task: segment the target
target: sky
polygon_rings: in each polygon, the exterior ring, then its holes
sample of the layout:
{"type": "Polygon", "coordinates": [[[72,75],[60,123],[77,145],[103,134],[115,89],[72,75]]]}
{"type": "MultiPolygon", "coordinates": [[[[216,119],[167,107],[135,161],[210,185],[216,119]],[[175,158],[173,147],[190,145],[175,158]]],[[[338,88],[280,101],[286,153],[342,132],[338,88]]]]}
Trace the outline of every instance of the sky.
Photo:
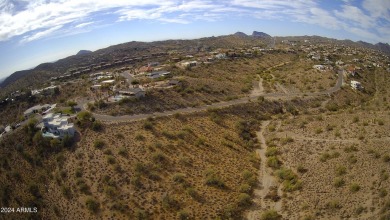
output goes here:
{"type": "Polygon", "coordinates": [[[7,76],[18,70],[30,69],[44,62],[52,62],[65,57],[76,54],[79,50],[97,50],[108,46],[131,41],[150,41],[172,39],[191,39],[232,34],[238,31],[250,34],[254,31],[260,31],[275,36],[290,36],[317,35],[339,39],[361,40],[372,43],[382,42],[390,44],[390,0],[167,0],[163,1],[155,0],[0,0],[0,78],[7,76]]]}

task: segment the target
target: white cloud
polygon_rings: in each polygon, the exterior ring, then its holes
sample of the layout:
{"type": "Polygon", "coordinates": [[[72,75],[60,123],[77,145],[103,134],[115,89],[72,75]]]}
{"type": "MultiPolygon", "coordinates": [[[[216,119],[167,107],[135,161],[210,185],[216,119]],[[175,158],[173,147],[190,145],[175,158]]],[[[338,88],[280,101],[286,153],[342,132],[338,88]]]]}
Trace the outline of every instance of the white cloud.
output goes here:
{"type": "Polygon", "coordinates": [[[354,22],[355,25],[359,25],[365,28],[368,28],[373,27],[376,25],[375,18],[372,17],[365,14],[364,13],[362,10],[357,7],[349,5],[344,5],[342,11],[335,11],[335,15],[340,18],[354,22]]]}
{"type": "Polygon", "coordinates": [[[88,26],[94,23],[95,22],[84,22],[86,23],[81,23],[75,26],[75,28],[82,28],[86,26],[88,26]]]}
{"type": "MultiPolygon", "coordinates": [[[[93,24],[95,16],[110,14],[119,22],[137,20],[153,20],[157,22],[187,24],[198,20],[202,20],[211,22],[233,17],[248,17],[271,20],[276,19],[283,21],[306,23],[333,30],[343,30],[373,41],[380,39],[390,39],[390,34],[386,29],[390,21],[390,0],[364,0],[362,5],[357,5],[355,0],[346,0],[340,1],[340,9],[326,9],[320,4],[327,4],[316,0],[228,0],[224,1],[210,0],[79,0],[32,0],[28,1],[0,0],[0,41],[6,41],[18,36],[22,38],[21,42],[27,42],[66,33],[66,35],[87,31],[99,27],[93,24]]],[[[110,22],[103,20],[100,26],[106,25],[110,22]]]]}
{"type": "Polygon", "coordinates": [[[53,33],[63,27],[61,26],[56,26],[51,28],[43,31],[38,32],[29,36],[24,36],[21,42],[21,43],[25,43],[46,37],[53,33]]]}

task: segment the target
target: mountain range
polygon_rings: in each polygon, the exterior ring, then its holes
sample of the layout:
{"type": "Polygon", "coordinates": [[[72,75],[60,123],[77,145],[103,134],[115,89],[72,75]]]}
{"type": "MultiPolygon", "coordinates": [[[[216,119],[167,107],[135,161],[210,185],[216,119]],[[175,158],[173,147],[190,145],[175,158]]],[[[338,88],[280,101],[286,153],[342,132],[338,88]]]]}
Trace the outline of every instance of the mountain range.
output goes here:
{"type": "MultiPolygon", "coordinates": [[[[71,70],[96,64],[103,63],[112,63],[116,60],[121,60],[126,57],[131,58],[135,58],[141,56],[149,55],[153,53],[180,52],[184,55],[194,53],[201,51],[209,52],[219,48],[238,48],[250,46],[267,46],[271,44],[271,36],[262,32],[254,31],[250,36],[242,32],[237,32],[234,34],[215,37],[208,37],[191,40],[171,40],[151,42],[130,42],[116,45],[95,51],[81,50],[75,55],[67,57],[51,63],[43,63],[32,69],[28,70],[17,71],[2,81],[0,81],[1,95],[23,88],[27,89],[32,88],[38,84],[46,81],[51,77],[56,77],[65,74],[71,70]]],[[[279,39],[310,39],[310,42],[327,42],[332,41],[345,44],[379,50],[390,55],[390,45],[382,43],[375,44],[375,45],[361,41],[355,42],[347,40],[343,41],[316,36],[304,36],[300,37],[276,37],[279,39]]]]}

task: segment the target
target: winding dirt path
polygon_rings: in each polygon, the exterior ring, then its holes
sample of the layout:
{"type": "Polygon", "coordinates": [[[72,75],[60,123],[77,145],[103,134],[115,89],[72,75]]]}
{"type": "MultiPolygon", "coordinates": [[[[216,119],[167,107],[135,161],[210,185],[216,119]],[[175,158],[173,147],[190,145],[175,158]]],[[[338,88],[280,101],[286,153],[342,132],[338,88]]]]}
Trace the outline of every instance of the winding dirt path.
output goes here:
{"type": "Polygon", "coordinates": [[[247,212],[246,217],[249,220],[256,220],[260,219],[263,210],[271,209],[275,210],[280,213],[282,206],[280,197],[281,193],[281,188],[276,177],[272,175],[272,170],[266,164],[267,159],[266,155],[267,147],[265,139],[263,133],[271,121],[263,121],[259,132],[257,132],[257,136],[259,140],[262,147],[256,150],[256,152],[261,158],[259,173],[258,178],[259,183],[259,187],[254,190],[253,207],[247,212]],[[274,199],[268,197],[272,194],[274,199]]]}

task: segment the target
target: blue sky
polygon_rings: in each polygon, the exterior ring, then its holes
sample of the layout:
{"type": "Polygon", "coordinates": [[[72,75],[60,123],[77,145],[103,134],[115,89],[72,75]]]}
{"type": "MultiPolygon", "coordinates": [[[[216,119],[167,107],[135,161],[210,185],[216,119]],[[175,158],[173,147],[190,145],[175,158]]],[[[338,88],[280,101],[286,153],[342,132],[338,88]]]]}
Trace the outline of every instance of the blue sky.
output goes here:
{"type": "Polygon", "coordinates": [[[382,42],[390,43],[390,0],[233,0],[167,0],[163,1],[155,0],[0,0],[0,78],[9,75],[15,71],[31,68],[43,62],[54,61],[76,53],[81,49],[96,50],[107,46],[130,41],[149,41],[171,39],[187,39],[230,34],[240,31],[250,34],[253,30],[265,32],[273,36],[318,35],[340,39],[362,40],[372,43],[382,42]]]}

